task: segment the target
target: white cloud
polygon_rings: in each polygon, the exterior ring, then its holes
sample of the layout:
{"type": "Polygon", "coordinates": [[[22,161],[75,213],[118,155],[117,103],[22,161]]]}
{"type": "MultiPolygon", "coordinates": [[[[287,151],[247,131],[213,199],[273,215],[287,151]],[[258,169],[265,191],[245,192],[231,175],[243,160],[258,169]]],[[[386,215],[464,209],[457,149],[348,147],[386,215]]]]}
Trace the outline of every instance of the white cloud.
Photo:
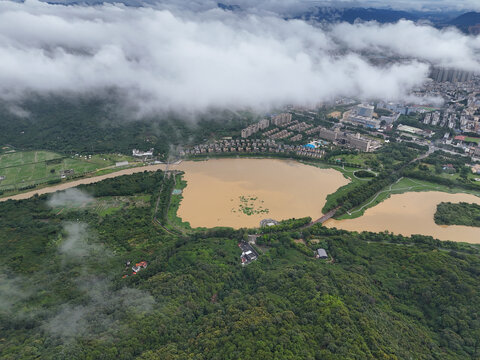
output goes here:
{"type": "Polygon", "coordinates": [[[54,93],[76,92],[91,93],[108,88],[119,88],[126,92],[131,102],[147,110],[203,111],[211,107],[246,108],[264,108],[291,103],[302,104],[328,100],[338,96],[350,96],[390,100],[407,98],[410,89],[422,83],[428,72],[426,61],[469,68],[476,67],[475,53],[479,40],[454,32],[444,32],[407,22],[401,22],[391,27],[370,24],[349,26],[339,25],[330,30],[323,30],[301,21],[287,21],[275,16],[225,12],[217,9],[193,13],[174,8],[170,11],[156,8],[134,8],[113,4],[92,7],[52,5],[31,0],[22,4],[6,1],[0,3],[0,96],[13,100],[29,92],[54,93]],[[370,64],[358,51],[369,49],[386,49],[393,55],[416,58],[381,68],[370,64]],[[453,55],[443,49],[453,44],[462,56],[453,55]],[[403,46],[411,38],[413,45],[403,46]],[[400,29],[409,35],[399,34],[400,29]]]}
{"type": "Polygon", "coordinates": [[[94,198],[88,194],[76,188],[72,188],[64,191],[59,191],[53,194],[48,201],[48,205],[52,207],[71,206],[77,206],[87,204],[92,201],[94,201],[94,198]]]}
{"type": "Polygon", "coordinates": [[[334,26],[332,33],[335,39],[344,44],[349,48],[354,50],[375,52],[379,53],[412,57],[446,67],[454,67],[466,70],[480,71],[479,53],[480,49],[480,38],[465,35],[453,28],[438,30],[428,25],[417,25],[410,21],[402,20],[397,23],[381,25],[374,22],[358,24],[352,24],[344,23],[334,26]]]}

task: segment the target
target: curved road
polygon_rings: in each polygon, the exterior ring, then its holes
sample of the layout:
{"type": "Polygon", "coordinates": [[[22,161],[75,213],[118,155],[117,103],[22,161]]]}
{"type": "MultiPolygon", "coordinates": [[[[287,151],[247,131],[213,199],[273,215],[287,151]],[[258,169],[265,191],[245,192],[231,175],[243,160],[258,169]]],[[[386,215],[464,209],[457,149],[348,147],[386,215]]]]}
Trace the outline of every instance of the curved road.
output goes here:
{"type": "Polygon", "coordinates": [[[140,172],[149,171],[164,170],[166,164],[160,164],[156,165],[151,165],[131,168],[120,170],[119,171],[103,175],[80,179],[58,184],[51,186],[30,191],[11,196],[5,197],[0,198],[0,202],[10,200],[19,200],[26,199],[32,197],[36,194],[40,195],[54,192],[78,186],[78,185],[95,183],[109,178],[113,178],[124,175],[128,175],[140,172]]]}

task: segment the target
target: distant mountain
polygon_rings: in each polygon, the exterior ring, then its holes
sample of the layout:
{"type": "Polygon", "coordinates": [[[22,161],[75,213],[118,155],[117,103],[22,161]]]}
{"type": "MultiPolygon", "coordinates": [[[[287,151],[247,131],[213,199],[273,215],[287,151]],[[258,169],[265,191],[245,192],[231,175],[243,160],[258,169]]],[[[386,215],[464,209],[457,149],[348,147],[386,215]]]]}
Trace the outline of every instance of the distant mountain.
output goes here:
{"type": "Polygon", "coordinates": [[[345,10],[343,14],[343,20],[352,23],[356,20],[360,19],[364,21],[376,21],[380,23],[387,23],[396,22],[402,19],[413,20],[413,21],[418,20],[417,16],[407,12],[403,11],[399,11],[384,9],[379,9],[369,8],[365,9],[361,8],[351,8],[345,10]]]}
{"type": "Polygon", "coordinates": [[[230,5],[222,3],[217,3],[218,8],[223,9],[221,10],[232,11],[237,11],[241,10],[241,7],[238,5],[230,5]]]}
{"type": "Polygon", "coordinates": [[[312,21],[339,22],[346,22],[353,23],[357,20],[368,21],[376,21],[380,23],[391,23],[399,21],[401,19],[405,19],[414,21],[419,20],[419,17],[415,14],[404,11],[400,11],[387,9],[365,8],[326,8],[318,7],[295,17],[297,18],[312,21]]]}
{"type": "Polygon", "coordinates": [[[480,12],[468,12],[457,17],[449,22],[449,25],[453,25],[465,32],[478,34],[480,31],[480,12]]]}

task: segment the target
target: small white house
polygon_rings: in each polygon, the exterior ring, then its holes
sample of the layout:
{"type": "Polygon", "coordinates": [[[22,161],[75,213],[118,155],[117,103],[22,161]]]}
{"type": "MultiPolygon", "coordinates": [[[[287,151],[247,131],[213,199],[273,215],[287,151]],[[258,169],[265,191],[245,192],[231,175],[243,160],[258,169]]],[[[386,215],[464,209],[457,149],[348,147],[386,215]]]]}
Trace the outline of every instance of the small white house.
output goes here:
{"type": "Polygon", "coordinates": [[[316,253],[316,257],[322,259],[327,259],[328,257],[327,253],[326,253],[325,249],[324,249],[321,248],[317,249],[316,253]]]}

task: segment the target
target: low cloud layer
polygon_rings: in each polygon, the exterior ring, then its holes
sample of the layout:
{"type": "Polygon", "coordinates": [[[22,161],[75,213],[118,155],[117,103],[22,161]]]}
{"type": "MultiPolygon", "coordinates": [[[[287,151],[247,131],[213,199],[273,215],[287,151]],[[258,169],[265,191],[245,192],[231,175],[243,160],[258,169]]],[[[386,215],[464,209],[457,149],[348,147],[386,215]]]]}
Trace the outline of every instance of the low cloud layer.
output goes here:
{"type": "Polygon", "coordinates": [[[341,24],[325,30],[300,21],[286,21],[274,15],[227,12],[215,9],[192,13],[167,4],[161,9],[154,7],[133,8],[117,4],[108,4],[94,7],[53,5],[32,0],[21,3],[5,1],[0,4],[0,98],[17,100],[30,92],[46,94],[93,93],[111,88],[120,89],[134,105],[145,111],[177,111],[200,112],[213,107],[265,109],[286,104],[312,104],[342,96],[366,99],[377,98],[387,100],[407,99],[410,90],[426,80],[430,63],[471,70],[480,69],[477,55],[480,48],[479,38],[466,36],[454,30],[441,31],[405,21],[385,27],[374,23],[358,25],[341,24]],[[389,55],[401,57],[403,61],[381,67],[372,65],[364,55],[370,50],[379,53],[385,50],[389,55]]]}
{"type": "Polygon", "coordinates": [[[48,201],[48,205],[52,207],[71,206],[77,206],[86,204],[94,200],[94,198],[88,194],[76,188],[71,188],[64,191],[57,192],[52,195],[48,201]]]}
{"type": "Polygon", "coordinates": [[[153,309],[155,301],[149,292],[126,286],[120,288],[116,286],[114,278],[120,278],[121,274],[118,270],[118,259],[105,247],[95,240],[95,234],[85,223],[75,222],[66,222],[63,227],[63,235],[57,245],[55,257],[49,258],[45,266],[39,266],[36,272],[28,275],[3,271],[8,275],[0,274],[0,319],[5,322],[4,327],[36,326],[38,330],[46,333],[54,339],[69,344],[80,338],[91,339],[98,337],[114,339],[117,332],[124,330],[125,319],[133,314],[138,316],[153,309]],[[58,289],[61,289],[63,302],[56,303],[58,289]],[[65,297],[67,290],[73,299],[65,297]],[[55,268],[55,263],[59,263],[59,268],[55,268]]]}
{"type": "Polygon", "coordinates": [[[102,273],[102,267],[97,264],[109,261],[112,255],[108,250],[93,241],[88,226],[84,223],[71,222],[64,225],[65,236],[58,248],[60,258],[65,269],[75,267],[75,272],[80,275],[72,279],[83,298],[81,304],[64,303],[43,323],[43,329],[47,331],[52,335],[68,342],[81,337],[93,337],[100,333],[112,335],[120,329],[122,318],[129,312],[141,313],[151,310],[154,303],[153,297],[147,292],[137,289],[125,287],[114,291],[112,279],[102,273]]]}

